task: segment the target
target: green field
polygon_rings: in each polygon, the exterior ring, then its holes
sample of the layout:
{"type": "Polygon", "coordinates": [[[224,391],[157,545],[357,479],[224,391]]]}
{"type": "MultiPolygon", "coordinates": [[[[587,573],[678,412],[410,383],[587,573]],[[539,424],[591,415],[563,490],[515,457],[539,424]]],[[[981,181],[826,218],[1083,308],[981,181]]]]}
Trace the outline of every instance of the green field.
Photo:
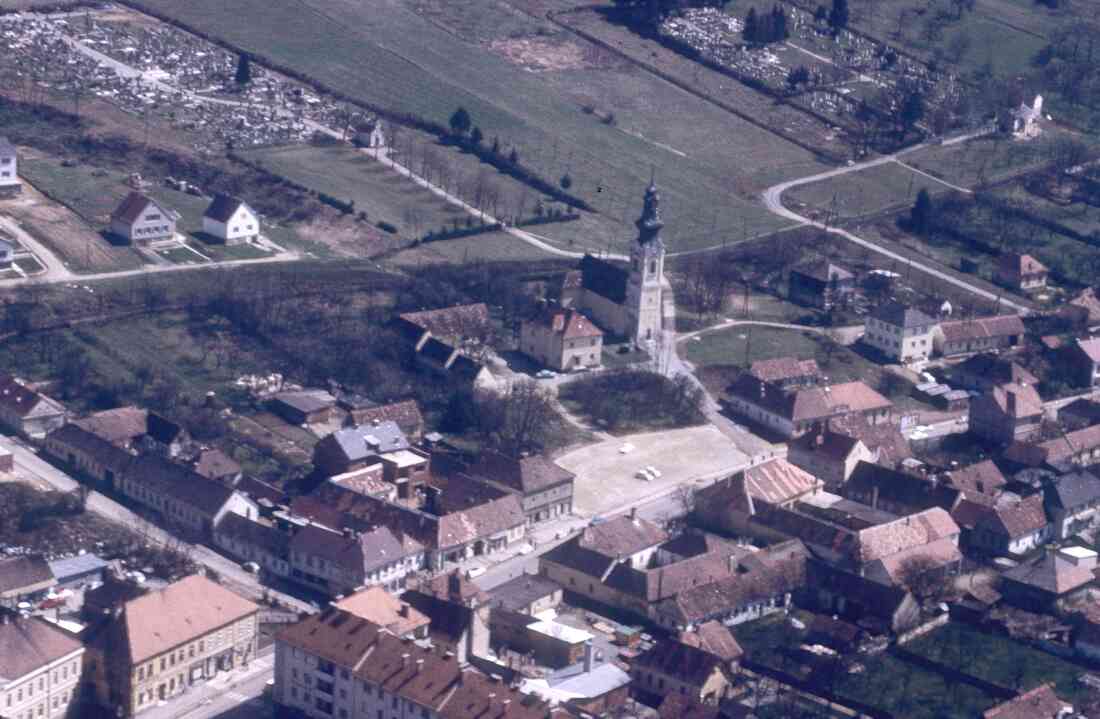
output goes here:
{"type": "Polygon", "coordinates": [[[502,232],[492,232],[484,234],[420,244],[396,253],[387,260],[386,264],[398,267],[413,267],[431,264],[464,264],[473,262],[493,260],[502,261],[535,261],[560,258],[502,232]]]}
{"type": "MultiPolygon", "coordinates": [[[[572,190],[614,221],[636,218],[644,188],[655,169],[662,191],[668,238],[674,250],[718,244],[714,236],[756,234],[783,224],[757,202],[755,180],[759,173],[780,171],[798,177],[819,167],[811,154],[647,74],[628,68],[605,69],[580,66],[535,73],[479,45],[470,44],[414,13],[399,0],[365,4],[356,0],[244,0],[228,5],[220,0],[143,0],[145,5],[231,43],[294,68],[356,98],[391,111],[407,113],[445,124],[457,106],[466,107],[487,138],[499,137],[504,148],[516,147],[523,162],[554,182],[567,173],[573,181],[572,190]],[[595,101],[616,119],[611,124],[581,109],[595,101]]],[[[626,226],[619,242],[628,242],[632,233],[626,226]]]]}
{"type": "Polygon", "coordinates": [[[989,62],[998,74],[1013,74],[1028,71],[1031,58],[1045,43],[1044,38],[1065,19],[1065,14],[1049,10],[1032,0],[977,0],[973,11],[964,13],[963,18],[946,24],[940,38],[929,41],[923,32],[929,12],[903,22],[900,38],[895,34],[899,25],[898,18],[903,9],[921,8],[908,0],[851,0],[852,25],[878,38],[898,44],[919,55],[928,56],[933,50],[947,48],[957,34],[966,33],[972,44],[963,59],[964,68],[973,69],[989,62]]]}
{"type": "Polygon", "coordinates": [[[1040,650],[1031,648],[1004,636],[986,634],[961,623],[951,623],[906,645],[907,650],[1006,688],[1026,691],[1046,682],[1055,682],[1059,696],[1072,703],[1089,694],[1089,688],[1077,682],[1077,677],[1086,672],[1083,668],[1040,650]]]}
{"type": "Polygon", "coordinates": [[[1015,141],[1006,136],[987,136],[954,145],[925,147],[903,156],[903,161],[910,165],[953,184],[970,187],[981,182],[994,182],[1034,166],[1050,161],[1052,148],[1059,142],[1070,138],[1090,144],[1096,144],[1096,138],[1064,131],[1047,124],[1041,137],[1028,141],[1015,141]]]}
{"type": "Polygon", "coordinates": [[[875,213],[900,205],[911,204],[922,188],[934,194],[949,190],[943,183],[893,162],[889,162],[832,178],[794,187],[784,193],[784,200],[787,205],[797,210],[803,207],[809,207],[821,218],[827,213],[831,218],[851,218],[875,213]]]}

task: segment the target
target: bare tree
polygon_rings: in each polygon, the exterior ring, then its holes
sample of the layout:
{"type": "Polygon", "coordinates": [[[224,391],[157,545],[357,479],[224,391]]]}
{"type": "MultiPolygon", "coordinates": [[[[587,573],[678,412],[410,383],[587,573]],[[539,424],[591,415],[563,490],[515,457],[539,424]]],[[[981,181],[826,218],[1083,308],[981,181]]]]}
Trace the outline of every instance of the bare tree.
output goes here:
{"type": "Polygon", "coordinates": [[[940,600],[950,592],[950,578],[946,576],[942,564],[929,555],[919,554],[902,560],[898,572],[899,581],[921,602],[940,600]]]}

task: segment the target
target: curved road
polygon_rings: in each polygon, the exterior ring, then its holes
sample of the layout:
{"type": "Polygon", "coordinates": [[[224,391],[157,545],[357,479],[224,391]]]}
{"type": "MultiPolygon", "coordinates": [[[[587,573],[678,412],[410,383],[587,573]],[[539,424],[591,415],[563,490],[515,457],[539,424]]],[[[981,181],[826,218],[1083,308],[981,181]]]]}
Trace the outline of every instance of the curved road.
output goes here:
{"type": "MultiPolygon", "coordinates": [[[[816,227],[840,236],[867,249],[912,267],[983,298],[1000,303],[1024,315],[1030,312],[1029,308],[948,273],[877,245],[846,230],[830,226],[799,214],[782,205],[782,194],[791,188],[840,176],[897,161],[900,156],[925,148],[927,144],[921,143],[894,154],[777,184],[764,191],[762,198],[767,208],[773,213],[801,224],[816,227]]],[[[977,135],[967,135],[944,142],[945,145],[963,142],[977,135]]]]}

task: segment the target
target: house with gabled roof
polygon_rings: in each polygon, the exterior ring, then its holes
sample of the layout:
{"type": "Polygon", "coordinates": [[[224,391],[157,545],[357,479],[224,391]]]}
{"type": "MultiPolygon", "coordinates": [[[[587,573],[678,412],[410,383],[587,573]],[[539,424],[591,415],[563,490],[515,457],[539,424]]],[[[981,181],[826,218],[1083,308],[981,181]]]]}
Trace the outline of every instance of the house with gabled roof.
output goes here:
{"type": "Polygon", "coordinates": [[[1045,554],[1037,559],[1022,563],[1002,573],[1000,589],[1005,602],[1034,613],[1054,613],[1060,604],[1080,596],[1096,582],[1097,552],[1081,547],[1066,547],[1056,552],[1045,554]]]}
{"type": "Polygon", "coordinates": [[[603,332],[579,311],[557,307],[546,307],[533,318],[524,320],[521,325],[519,349],[542,365],[557,371],[568,371],[580,368],[600,367],[602,354],[603,332]]]}
{"type": "Polygon", "coordinates": [[[894,404],[860,380],[833,385],[787,389],[761,380],[745,371],[727,388],[727,400],[731,409],[750,420],[756,422],[788,439],[800,436],[832,418],[851,416],[862,416],[870,424],[889,424],[894,404]]]}
{"type": "Polygon", "coordinates": [[[357,470],[379,462],[385,454],[409,449],[410,445],[407,438],[394,421],[379,421],[339,430],[321,439],[314,447],[312,463],[324,476],[330,477],[357,470]]]}
{"type": "Polygon", "coordinates": [[[1094,522],[1100,509],[1100,478],[1088,471],[1078,470],[1059,476],[1043,488],[1043,498],[1049,521],[1053,538],[1060,540],[1067,539],[1094,522]]]}
{"type": "Polygon", "coordinates": [[[987,392],[997,385],[1016,384],[1036,385],[1039,381],[1037,377],[1018,363],[991,353],[981,353],[968,358],[964,361],[949,368],[948,371],[952,385],[968,390],[987,392]]]}
{"type": "Polygon", "coordinates": [[[787,461],[824,481],[826,486],[835,491],[842,487],[852,474],[858,464],[862,462],[873,462],[877,460],[877,453],[868,448],[859,438],[832,431],[826,425],[792,440],[788,444],[787,461]]]}
{"type": "Polygon", "coordinates": [[[970,432],[991,442],[1009,446],[1015,442],[1029,440],[1039,433],[1044,412],[1043,401],[1033,386],[1018,384],[1000,385],[971,400],[969,408],[969,428],[970,432]]]}
{"type": "Polygon", "coordinates": [[[1069,719],[1073,714],[1073,705],[1059,697],[1056,693],[1053,683],[1045,683],[991,708],[982,714],[982,719],[1069,719]]]}
{"type": "Polygon", "coordinates": [[[218,193],[213,199],[203,216],[203,232],[211,238],[227,245],[239,244],[256,240],[260,234],[260,224],[258,214],[239,197],[218,193]]]}
{"type": "Polygon", "coordinates": [[[10,430],[27,439],[37,440],[43,438],[50,432],[62,426],[67,419],[67,410],[61,403],[29,387],[23,380],[3,373],[0,377],[0,423],[10,430]]]}
{"type": "Polygon", "coordinates": [[[1004,315],[1000,316],[972,318],[968,319],[941,322],[934,334],[934,346],[937,353],[945,357],[954,357],[978,352],[1007,351],[1020,347],[1024,341],[1026,329],[1021,318],[1017,315],[1004,315]]]}
{"type": "Polygon", "coordinates": [[[0,559],[0,606],[14,610],[22,601],[33,600],[44,595],[58,584],[44,556],[39,554],[28,554],[0,559]]]}
{"type": "Polygon", "coordinates": [[[632,692],[641,701],[656,707],[666,695],[683,695],[702,702],[715,705],[731,694],[733,683],[733,670],[719,657],[699,647],[672,639],[663,639],[635,658],[631,664],[632,692]]]}
{"type": "Polygon", "coordinates": [[[815,360],[811,359],[800,359],[792,357],[781,357],[762,360],[758,360],[752,363],[749,369],[749,374],[761,381],[786,389],[815,386],[822,380],[823,376],[815,360]]]}
{"type": "Polygon", "coordinates": [[[365,531],[344,530],[338,532],[312,524],[296,531],[289,541],[290,569],[289,579],[313,590],[332,596],[347,594],[361,587],[380,586],[391,592],[403,589],[408,576],[424,569],[427,565],[427,548],[413,537],[399,530],[395,531],[384,525],[365,531]]]}
{"type": "Polygon", "coordinates": [[[952,516],[962,530],[961,542],[967,549],[987,556],[1023,555],[1043,545],[1051,537],[1051,529],[1043,503],[1042,494],[1035,494],[1022,498],[1017,498],[1011,495],[1004,495],[993,505],[964,498],[952,512],[952,516]]]}
{"type": "Polygon", "coordinates": [[[822,480],[781,458],[775,458],[743,470],[697,491],[695,501],[696,511],[703,523],[734,533],[743,532],[754,515],[768,507],[790,508],[800,500],[823,490],[825,484],[822,480]]]}
{"type": "Polygon", "coordinates": [[[513,457],[486,449],[479,456],[476,462],[464,472],[474,480],[489,483],[504,490],[520,495],[529,524],[556,519],[571,513],[573,508],[573,491],[575,475],[546,457],[539,455],[513,457]]]}
{"type": "Polygon", "coordinates": [[[788,278],[788,297],[792,302],[818,308],[828,311],[834,306],[841,303],[855,292],[855,275],[848,269],[827,260],[820,260],[791,268],[788,278]]]}
{"type": "Polygon", "coordinates": [[[1028,292],[1040,289],[1046,286],[1049,270],[1043,264],[1030,255],[1010,252],[1005,252],[999,256],[994,268],[993,282],[1017,291],[1028,292]]]}
{"type": "Polygon", "coordinates": [[[109,231],[127,244],[147,245],[151,242],[171,239],[176,235],[179,213],[169,208],[150,197],[139,192],[130,192],[110,215],[109,231]]]}
{"type": "Polygon", "coordinates": [[[1068,371],[1073,384],[1080,387],[1093,387],[1100,384],[1100,338],[1093,337],[1085,339],[1079,339],[1064,346],[1059,352],[1063,365],[1068,371]]]}

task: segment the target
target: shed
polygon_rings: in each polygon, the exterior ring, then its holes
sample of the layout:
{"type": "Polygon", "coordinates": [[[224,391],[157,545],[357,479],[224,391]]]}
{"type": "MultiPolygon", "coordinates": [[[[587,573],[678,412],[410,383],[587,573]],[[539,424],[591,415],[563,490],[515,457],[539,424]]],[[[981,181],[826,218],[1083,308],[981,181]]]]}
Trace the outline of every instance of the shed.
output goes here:
{"type": "Polygon", "coordinates": [[[57,582],[57,586],[61,588],[74,588],[95,583],[102,583],[108,563],[94,554],[84,554],[78,556],[49,562],[49,567],[57,582]]]}

